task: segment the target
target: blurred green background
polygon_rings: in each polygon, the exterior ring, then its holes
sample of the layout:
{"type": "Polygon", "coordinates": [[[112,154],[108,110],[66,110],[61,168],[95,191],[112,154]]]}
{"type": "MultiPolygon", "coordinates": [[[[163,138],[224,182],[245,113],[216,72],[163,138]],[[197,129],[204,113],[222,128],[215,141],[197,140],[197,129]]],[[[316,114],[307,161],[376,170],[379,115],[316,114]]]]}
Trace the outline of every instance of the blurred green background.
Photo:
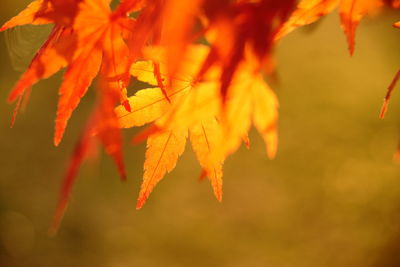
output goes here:
{"type": "MultiPolygon", "coordinates": [[[[80,172],[70,205],[57,236],[49,238],[47,231],[55,207],[61,180],[78,134],[93,104],[94,96],[89,92],[75,113],[60,147],[53,147],[52,140],[58,88],[61,76],[57,75],[35,86],[26,113],[19,116],[13,129],[8,128],[13,106],[6,103],[6,96],[21,73],[12,69],[4,34],[0,34],[0,115],[0,266],[36,266],[40,267],[69,266],[125,267],[132,266],[257,266],[291,267],[324,266],[400,266],[400,166],[393,163],[392,158],[399,139],[400,92],[395,91],[386,118],[379,121],[378,115],[387,86],[399,67],[400,57],[399,48],[400,32],[390,25],[399,19],[399,12],[385,12],[375,19],[362,21],[357,34],[355,55],[350,58],[336,11],[316,26],[311,26],[288,35],[277,48],[278,82],[272,85],[280,98],[280,143],[277,158],[271,161],[265,156],[263,142],[254,130],[250,133],[251,149],[242,148],[226,161],[224,179],[224,199],[221,204],[215,200],[209,182],[197,182],[200,168],[189,146],[175,169],[159,184],[142,210],[135,211],[135,203],[141,181],[145,144],[134,146],[128,144],[132,131],[125,131],[125,152],[129,181],[122,184],[110,159],[103,155],[98,161],[85,164],[80,172]]],[[[20,11],[28,1],[1,1],[0,23],[20,11]]]]}

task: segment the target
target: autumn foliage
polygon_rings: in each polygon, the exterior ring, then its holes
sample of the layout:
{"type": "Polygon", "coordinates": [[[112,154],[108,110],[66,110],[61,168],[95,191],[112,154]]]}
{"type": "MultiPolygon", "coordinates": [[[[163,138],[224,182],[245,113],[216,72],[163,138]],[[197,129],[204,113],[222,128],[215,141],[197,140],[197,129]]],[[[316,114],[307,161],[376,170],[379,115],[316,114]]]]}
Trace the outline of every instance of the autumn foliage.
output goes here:
{"type": "MultiPolygon", "coordinates": [[[[114,159],[122,179],[127,179],[123,162],[121,129],[148,125],[133,141],[147,140],[147,149],[142,184],[136,208],[141,208],[157,183],[175,167],[189,140],[203,170],[201,176],[209,178],[217,200],[222,200],[222,167],[225,159],[237,150],[242,143],[249,145],[248,132],[251,126],[255,127],[265,141],[267,155],[272,159],[276,153],[278,140],[277,135],[278,100],[264,78],[274,72],[273,50],[278,41],[297,28],[314,22],[335,10],[339,10],[341,26],[347,39],[350,54],[354,53],[356,28],[364,16],[377,14],[382,8],[400,8],[400,1],[366,0],[218,0],[194,0],[190,1],[172,0],[121,0],[115,9],[110,9],[110,0],[35,0],[22,11],[3,25],[0,31],[27,24],[54,24],[52,31],[8,96],[8,101],[17,102],[13,120],[23,100],[29,93],[34,84],[64,69],[55,123],[54,144],[59,146],[71,115],[90,86],[97,92],[97,102],[77,144],[64,180],[55,217],[54,229],[58,226],[67,205],[72,186],[79,167],[97,145],[102,144],[109,155],[114,159]],[[129,85],[138,81],[146,83],[149,87],[133,93],[127,89],[129,85]]],[[[399,75],[390,87],[387,100],[399,75]]],[[[393,25],[399,27],[399,21],[393,25]]]]}

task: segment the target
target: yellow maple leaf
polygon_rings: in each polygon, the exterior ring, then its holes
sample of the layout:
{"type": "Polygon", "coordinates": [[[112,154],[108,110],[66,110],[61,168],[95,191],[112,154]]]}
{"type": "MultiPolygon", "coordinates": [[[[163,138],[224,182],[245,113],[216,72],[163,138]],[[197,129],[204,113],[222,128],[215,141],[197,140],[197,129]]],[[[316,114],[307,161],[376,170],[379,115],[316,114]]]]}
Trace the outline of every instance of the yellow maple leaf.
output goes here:
{"type": "MultiPolygon", "coordinates": [[[[150,136],[147,142],[148,149],[146,153],[145,172],[137,206],[139,208],[143,205],[148,196],[156,184],[162,179],[164,175],[175,167],[178,157],[182,154],[187,137],[181,138],[183,132],[190,132],[190,139],[194,150],[201,166],[211,182],[215,195],[218,200],[222,200],[222,169],[223,159],[215,159],[210,157],[221,138],[222,129],[215,118],[212,116],[190,127],[182,127],[178,132],[177,128],[150,136]]],[[[116,113],[119,118],[120,126],[126,128],[143,125],[154,121],[166,114],[171,108],[173,103],[183,95],[187,95],[190,90],[193,89],[191,84],[193,79],[186,74],[174,78],[174,86],[180,86],[178,89],[170,90],[166,98],[159,87],[143,89],[139,91],[133,96],[129,98],[129,103],[132,109],[129,113],[122,105],[115,109],[116,113]]],[[[157,85],[157,81],[153,72],[155,64],[151,61],[138,61],[131,68],[131,74],[141,81],[146,82],[152,85],[157,85]]],[[[194,76],[195,71],[192,67],[187,70],[191,70],[194,76]]],[[[204,48],[205,47],[199,47],[198,51],[204,48]]],[[[162,78],[166,79],[165,74],[162,78]]]]}
{"type": "Polygon", "coordinates": [[[163,62],[163,49],[157,48],[149,54],[153,56],[152,60],[135,62],[131,68],[131,74],[141,81],[157,87],[159,83],[154,72],[154,60],[160,65],[160,73],[168,89],[165,96],[160,87],[149,88],[141,90],[128,99],[132,110],[128,111],[122,106],[117,107],[116,111],[121,127],[128,128],[142,125],[153,122],[156,126],[157,131],[148,137],[144,176],[137,207],[141,207],[157,183],[169,172],[174,168],[179,157],[183,152],[188,132],[197,158],[205,173],[210,179],[217,200],[222,200],[222,164],[227,156],[237,150],[243,139],[247,139],[248,130],[253,123],[266,142],[268,155],[272,158],[275,154],[277,141],[276,132],[277,109],[278,105],[275,95],[265,82],[261,74],[255,69],[250,60],[240,65],[229,89],[225,105],[222,109],[219,91],[220,86],[218,76],[221,71],[217,68],[210,69],[201,81],[196,81],[196,76],[206,58],[208,47],[203,45],[197,45],[189,47],[180,71],[168,80],[167,71],[163,62]]]}

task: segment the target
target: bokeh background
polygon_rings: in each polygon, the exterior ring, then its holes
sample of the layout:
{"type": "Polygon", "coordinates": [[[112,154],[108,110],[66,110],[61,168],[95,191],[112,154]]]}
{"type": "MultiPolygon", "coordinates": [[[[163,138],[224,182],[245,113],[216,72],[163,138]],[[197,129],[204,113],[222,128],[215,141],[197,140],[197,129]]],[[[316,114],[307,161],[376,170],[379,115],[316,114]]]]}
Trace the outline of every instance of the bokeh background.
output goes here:
{"type": "MultiPolygon", "coordinates": [[[[387,86],[399,67],[400,32],[390,26],[399,18],[399,13],[387,11],[372,19],[363,21],[358,30],[355,56],[349,57],[337,13],[331,14],[320,23],[295,32],[286,37],[277,48],[278,72],[276,81],[271,83],[280,99],[280,143],[277,159],[267,160],[262,141],[255,131],[250,132],[251,149],[242,148],[225,162],[223,203],[216,202],[208,182],[197,182],[200,168],[189,146],[179,161],[176,169],[159,184],[142,210],[135,210],[135,202],[141,182],[145,145],[131,146],[128,142],[134,131],[124,131],[126,143],[125,152],[129,181],[122,184],[110,159],[104,155],[82,166],[70,205],[57,236],[49,237],[47,232],[56,203],[61,180],[74,144],[94,102],[94,94],[88,93],[75,113],[60,147],[53,147],[52,140],[58,88],[61,76],[57,75],[35,86],[26,113],[19,116],[13,129],[8,128],[13,106],[6,103],[6,96],[21,73],[13,69],[6,43],[10,43],[10,34],[0,33],[0,266],[54,267],[89,266],[106,267],[151,266],[257,266],[292,267],[324,266],[381,267],[400,266],[400,166],[392,162],[399,138],[400,92],[395,91],[385,120],[377,118],[387,86]]],[[[29,0],[1,1],[0,24],[21,10],[29,0]]]]}

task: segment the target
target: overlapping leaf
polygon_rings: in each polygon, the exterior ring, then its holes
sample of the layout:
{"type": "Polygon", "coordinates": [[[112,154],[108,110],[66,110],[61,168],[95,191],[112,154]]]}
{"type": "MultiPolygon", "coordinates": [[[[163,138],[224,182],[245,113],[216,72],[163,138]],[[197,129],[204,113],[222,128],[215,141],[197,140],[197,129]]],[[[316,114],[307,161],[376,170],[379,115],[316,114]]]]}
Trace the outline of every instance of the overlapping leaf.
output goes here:
{"type": "MultiPolygon", "coordinates": [[[[277,41],[298,27],[312,23],[339,7],[341,25],[346,35],[350,54],[354,52],[356,27],[364,16],[376,13],[385,4],[394,8],[400,8],[399,0],[299,0],[276,0],[196,0],[192,1],[170,0],[121,0],[115,10],[110,9],[110,0],[35,0],[24,10],[1,27],[0,31],[27,24],[54,24],[53,30],[9,95],[8,101],[18,100],[13,118],[33,85],[66,68],[59,91],[60,97],[57,110],[54,141],[56,146],[60,143],[69,119],[88,89],[96,78],[97,103],[77,146],[65,179],[53,229],[57,227],[66,207],[77,169],[93,148],[94,140],[99,140],[117,164],[121,177],[125,179],[120,128],[136,127],[151,124],[141,137],[147,138],[147,148],[142,187],[139,194],[137,207],[141,208],[157,183],[176,166],[178,158],[184,151],[188,137],[204,173],[210,180],[217,200],[222,199],[222,165],[227,156],[235,152],[243,141],[248,145],[248,133],[251,126],[255,127],[264,139],[268,156],[274,158],[277,147],[277,117],[278,102],[275,95],[266,83],[262,73],[268,74],[274,71],[273,48],[277,41]],[[150,86],[128,97],[127,88],[131,75],[150,86]],[[194,45],[206,41],[209,45],[194,45]],[[137,19],[131,19],[132,12],[137,19]]],[[[386,103],[399,75],[389,87],[386,103]]],[[[400,27],[398,22],[393,26],[400,27]]]]}

